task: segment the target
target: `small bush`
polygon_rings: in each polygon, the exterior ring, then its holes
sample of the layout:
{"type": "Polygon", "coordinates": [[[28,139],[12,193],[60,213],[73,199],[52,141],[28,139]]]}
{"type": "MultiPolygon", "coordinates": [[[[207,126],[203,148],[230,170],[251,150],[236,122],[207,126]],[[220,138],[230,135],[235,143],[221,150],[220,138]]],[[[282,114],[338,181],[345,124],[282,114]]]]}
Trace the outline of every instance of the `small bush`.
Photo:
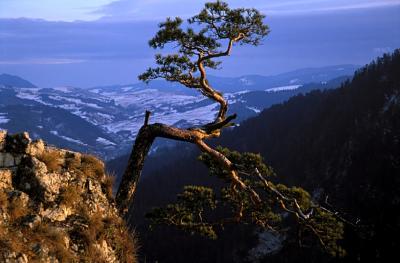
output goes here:
{"type": "Polygon", "coordinates": [[[3,192],[5,191],[0,191],[0,209],[6,210],[8,206],[8,197],[7,193],[3,192]]]}
{"type": "Polygon", "coordinates": [[[86,253],[85,261],[88,262],[106,263],[108,263],[106,259],[103,258],[103,255],[99,249],[93,244],[92,244],[87,248],[86,253]]]}
{"type": "Polygon", "coordinates": [[[124,223],[124,221],[119,218],[112,216],[110,216],[103,219],[103,221],[107,227],[104,229],[105,236],[111,243],[115,252],[117,257],[123,262],[132,263],[137,262],[136,258],[137,256],[137,249],[136,244],[138,243],[134,237],[134,233],[131,233],[124,223]]]}
{"type": "Polygon", "coordinates": [[[104,166],[103,162],[96,158],[95,156],[91,155],[83,155],[81,158],[81,171],[89,177],[91,177],[100,180],[104,177],[104,166]]]}
{"type": "Polygon", "coordinates": [[[65,157],[65,167],[66,169],[71,171],[72,170],[77,170],[81,165],[81,158],[78,156],[76,154],[67,152],[66,156],[65,157]]]}
{"type": "Polygon", "coordinates": [[[37,242],[46,245],[51,250],[50,254],[54,255],[60,262],[76,262],[76,257],[69,251],[65,245],[65,239],[67,238],[67,234],[60,230],[56,228],[50,226],[46,223],[42,223],[35,228],[34,234],[31,238],[31,243],[37,242]]]}
{"type": "Polygon", "coordinates": [[[69,184],[62,192],[60,196],[61,202],[60,200],[60,204],[62,204],[66,206],[72,207],[79,201],[81,196],[79,187],[75,185],[71,184],[69,184]]]}
{"type": "Polygon", "coordinates": [[[63,161],[59,152],[54,150],[48,150],[44,152],[39,156],[38,157],[39,160],[45,163],[49,172],[58,172],[60,171],[62,167],[63,161]]]}
{"type": "Polygon", "coordinates": [[[108,199],[111,200],[113,197],[113,187],[115,180],[115,176],[113,175],[108,175],[110,174],[106,175],[104,179],[101,184],[102,189],[103,193],[105,193],[108,199]]]}
{"type": "Polygon", "coordinates": [[[29,208],[26,206],[24,204],[22,200],[18,198],[13,198],[9,203],[8,210],[10,217],[12,221],[15,221],[29,213],[29,208]]]}

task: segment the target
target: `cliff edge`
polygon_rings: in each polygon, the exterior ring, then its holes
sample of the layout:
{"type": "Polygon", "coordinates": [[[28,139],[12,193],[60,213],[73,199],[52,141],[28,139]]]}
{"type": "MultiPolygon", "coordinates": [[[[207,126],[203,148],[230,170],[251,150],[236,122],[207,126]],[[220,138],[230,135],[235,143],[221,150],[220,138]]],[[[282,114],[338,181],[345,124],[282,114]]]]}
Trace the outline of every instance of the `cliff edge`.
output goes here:
{"type": "Polygon", "coordinates": [[[132,233],[127,229],[115,206],[112,194],[112,177],[106,175],[104,171],[104,163],[93,156],[47,146],[42,140],[32,141],[27,133],[11,135],[4,131],[0,131],[0,262],[136,262],[136,247],[132,233]]]}

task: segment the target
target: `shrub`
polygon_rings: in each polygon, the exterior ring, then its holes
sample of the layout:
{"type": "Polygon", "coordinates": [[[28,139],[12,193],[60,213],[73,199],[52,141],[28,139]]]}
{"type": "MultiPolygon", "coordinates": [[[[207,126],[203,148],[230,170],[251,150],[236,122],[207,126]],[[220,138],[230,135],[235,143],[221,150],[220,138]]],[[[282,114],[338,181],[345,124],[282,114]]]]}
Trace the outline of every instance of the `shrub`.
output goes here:
{"type": "Polygon", "coordinates": [[[103,193],[105,193],[108,199],[111,200],[113,197],[113,186],[115,181],[115,177],[114,175],[106,174],[105,178],[104,179],[101,184],[102,189],[103,193]]]}
{"type": "Polygon", "coordinates": [[[65,168],[69,170],[77,170],[81,165],[81,160],[80,156],[77,155],[73,153],[67,152],[65,158],[65,168]]]}
{"type": "Polygon", "coordinates": [[[39,157],[38,155],[38,159],[46,164],[48,171],[53,172],[59,172],[61,169],[63,162],[63,161],[59,152],[54,150],[46,150],[48,151],[44,151],[39,157]]]}
{"type": "Polygon", "coordinates": [[[80,199],[80,195],[81,197],[79,186],[71,184],[69,184],[62,192],[60,196],[60,200],[61,198],[60,204],[62,204],[66,206],[73,207],[80,199]]]}
{"type": "Polygon", "coordinates": [[[103,162],[96,158],[95,156],[91,155],[82,155],[81,160],[81,171],[89,177],[91,177],[100,180],[104,177],[104,166],[103,162]]]}
{"type": "Polygon", "coordinates": [[[0,191],[0,209],[5,209],[3,210],[7,209],[8,205],[8,197],[7,193],[3,192],[5,191],[0,191]]]}
{"type": "Polygon", "coordinates": [[[43,222],[35,228],[35,231],[32,231],[33,235],[30,238],[31,243],[40,243],[47,246],[55,257],[61,262],[75,262],[77,257],[69,251],[65,245],[65,239],[67,238],[67,234],[60,230],[47,224],[47,223],[43,222]]]}
{"type": "Polygon", "coordinates": [[[10,217],[11,221],[15,221],[29,213],[29,209],[26,205],[25,207],[23,200],[19,198],[12,198],[8,206],[8,210],[10,217]]]}

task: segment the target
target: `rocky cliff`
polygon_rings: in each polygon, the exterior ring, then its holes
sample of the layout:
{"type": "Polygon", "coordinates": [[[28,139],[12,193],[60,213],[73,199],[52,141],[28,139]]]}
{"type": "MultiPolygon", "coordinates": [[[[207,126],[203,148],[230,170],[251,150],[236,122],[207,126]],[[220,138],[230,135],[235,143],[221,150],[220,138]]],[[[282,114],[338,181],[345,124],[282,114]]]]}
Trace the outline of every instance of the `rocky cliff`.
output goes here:
{"type": "Polygon", "coordinates": [[[0,262],[136,262],[135,252],[136,246],[131,232],[127,230],[115,207],[112,194],[112,178],[104,173],[104,164],[93,156],[46,146],[42,140],[32,141],[27,133],[9,135],[4,131],[0,131],[0,262]]]}

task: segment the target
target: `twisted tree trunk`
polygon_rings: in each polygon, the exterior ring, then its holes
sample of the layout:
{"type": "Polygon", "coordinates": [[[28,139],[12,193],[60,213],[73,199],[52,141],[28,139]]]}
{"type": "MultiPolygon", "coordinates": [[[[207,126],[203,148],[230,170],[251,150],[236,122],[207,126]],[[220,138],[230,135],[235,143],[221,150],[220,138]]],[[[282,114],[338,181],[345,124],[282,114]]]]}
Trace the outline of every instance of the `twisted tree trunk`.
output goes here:
{"type": "MultiPolygon", "coordinates": [[[[124,214],[128,211],[129,205],[133,200],[136,189],[144,164],[146,157],[155,138],[159,137],[192,143],[197,145],[201,151],[209,154],[215,158],[220,163],[222,167],[230,172],[230,174],[233,186],[237,186],[243,189],[247,189],[247,187],[240,179],[234,166],[230,160],[221,153],[207,145],[204,141],[206,139],[219,136],[220,130],[236,117],[236,115],[230,116],[220,123],[214,123],[204,126],[203,129],[199,128],[182,129],[158,123],[148,124],[149,112],[147,112],[145,122],[139,131],[125,171],[119,188],[116,196],[116,200],[119,211],[124,214]]],[[[258,196],[254,191],[254,197],[259,200],[258,196]]]]}

